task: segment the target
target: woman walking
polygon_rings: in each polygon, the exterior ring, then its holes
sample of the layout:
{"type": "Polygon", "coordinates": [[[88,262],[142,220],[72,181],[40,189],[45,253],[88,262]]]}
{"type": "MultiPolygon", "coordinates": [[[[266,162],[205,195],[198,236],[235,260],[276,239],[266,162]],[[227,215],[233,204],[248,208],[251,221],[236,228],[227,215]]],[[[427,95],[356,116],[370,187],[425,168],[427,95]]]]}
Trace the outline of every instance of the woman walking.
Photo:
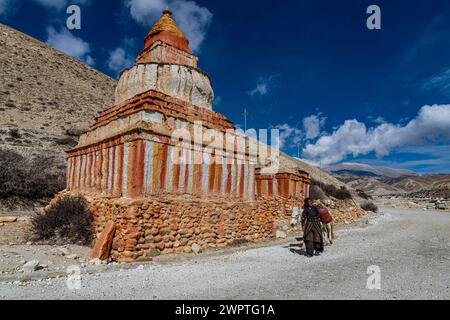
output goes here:
{"type": "Polygon", "coordinates": [[[303,239],[305,243],[307,256],[311,258],[314,254],[319,256],[324,250],[324,243],[323,239],[322,228],[319,209],[315,206],[310,198],[306,198],[304,208],[302,215],[301,222],[303,230],[303,239]]]}

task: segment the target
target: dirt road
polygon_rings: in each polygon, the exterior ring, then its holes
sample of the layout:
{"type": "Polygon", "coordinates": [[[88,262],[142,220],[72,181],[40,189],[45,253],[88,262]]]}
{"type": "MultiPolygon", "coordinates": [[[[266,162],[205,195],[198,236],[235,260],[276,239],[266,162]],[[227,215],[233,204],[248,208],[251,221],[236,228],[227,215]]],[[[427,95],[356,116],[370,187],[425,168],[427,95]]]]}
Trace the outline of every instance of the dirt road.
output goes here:
{"type": "Polygon", "coordinates": [[[450,299],[450,213],[418,210],[384,209],[382,215],[368,223],[366,227],[346,227],[337,232],[338,239],[322,256],[308,259],[288,244],[259,248],[213,256],[199,256],[193,260],[168,264],[145,264],[129,270],[114,270],[90,275],[81,274],[81,289],[68,290],[66,278],[46,280],[24,284],[12,284],[0,283],[0,298],[5,299],[324,299],[450,299]],[[366,288],[368,276],[367,269],[371,266],[378,266],[380,271],[381,289],[370,290],[366,288]]]}

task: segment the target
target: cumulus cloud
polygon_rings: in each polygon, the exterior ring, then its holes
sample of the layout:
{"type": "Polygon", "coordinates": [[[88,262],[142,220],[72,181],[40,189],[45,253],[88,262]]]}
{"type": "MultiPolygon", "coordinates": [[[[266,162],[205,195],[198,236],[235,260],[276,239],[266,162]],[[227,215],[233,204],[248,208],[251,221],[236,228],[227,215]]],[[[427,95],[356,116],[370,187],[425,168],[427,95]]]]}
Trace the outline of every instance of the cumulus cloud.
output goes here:
{"type": "Polygon", "coordinates": [[[303,156],[308,159],[314,161],[321,160],[325,164],[330,164],[339,162],[343,160],[349,155],[357,156],[369,154],[373,152],[380,158],[387,155],[394,149],[409,146],[417,146],[450,141],[450,105],[423,106],[416,117],[403,126],[399,124],[383,123],[376,127],[367,128],[365,124],[356,120],[348,120],[331,134],[323,136],[314,143],[307,145],[303,150],[303,156]]]}
{"type": "Polygon", "coordinates": [[[108,66],[109,69],[118,72],[124,69],[133,65],[134,61],[133,57],[126,52],[125,49],[121,48],[116,48],[116,49],[112,51],[109,53],[108,66]]]}
{"type": "Polygon", "coordinates": [[[61,28],[59,32],[53,27],[47,28],[48,37],[47,44],[71,56],[84,61],[87,63],[93,64],[94,60],[89,54],[91,50],[89,44],[80,38],[76,37],[70,32],[66,28],[61,28]]]}
{"type": "Polygon", "coordinates": [[[162,11],[168,6],[173,13],[173,17],[182,30],[186,35],[190,42],[190,47],[192,51],[197,52],[200,50],[201,46],[204,41],[213,17],[212,13],[206,8],[199,5],[195,1],[179,0],[126,0],[125,2],[130,11],[130,13],[134,20],[143,25],[149,27],[156,22],[161,15],[162,11]]]}
{"type": "Polygon", "coordinates": [[[281,124],[283,125],[278,125],[273,127],[273,129],[278,129],[279,131],[279,145],[280,149],[287,147],[296,147],[301,142],[302,138],[302,132],[299,128],[292,127],[288,124],[281,124]]]}
{"type": "Polygon", "coordinates": [[[317,138],[320,134],[321,133],[321,129],[325,123],[326,119],[326,118],[322,117],[319,115],[312,115],[303,119],[303,126],[305,133],[305,138],[309,140],[317,138]]]}

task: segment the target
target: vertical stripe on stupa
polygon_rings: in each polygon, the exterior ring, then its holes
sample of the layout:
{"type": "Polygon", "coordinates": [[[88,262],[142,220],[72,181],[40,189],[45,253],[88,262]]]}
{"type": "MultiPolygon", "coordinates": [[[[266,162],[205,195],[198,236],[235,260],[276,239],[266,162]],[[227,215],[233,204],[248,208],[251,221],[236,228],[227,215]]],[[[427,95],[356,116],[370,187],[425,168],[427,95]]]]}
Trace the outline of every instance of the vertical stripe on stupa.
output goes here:
{"type": "Polygon", "coordinates": [[[76,188],[74,189],[78,190],[80,189],[80,185],[81,167],[81,156],[77,156],[77,160],[76,175],[76,182],[75,180],[76,188]]]}
{"type": "Polygon", "coordinates": [[[154,145],[153,164],[153,169],[152,186],[153,192],[159,192],[160,190],[160,186],[161,166],[162,148],[162,144],[160,143],[155,142],[154,145]]]}
{"type": "Polygon", "coordinates": [[[279,194],[278,192],[279,188],[278,185],[278,181],[275,177],[274,175],[273,184],[273,194],[276,198],[279,194]]]}
{"type": "Polygon", "coordinates": [[[112,183],[113,177],[113,165],[114,167],[113,158],[113,149],[111,146],[108,150],[108,171],[107,188],[107,192],[108,194],[112,193],[112,189],[113,181],[112,183]]]}
{"type": "Polygon", "coordinates": [[[221,194],[224,196],[226,193],[227,184],[228,172],[227,159],[225,155],[222,158],[222,170],[221,181],[221,185],[220,190],[221,188],[221,194]]]}
{"type": "Polygon", "coordinates": [[[152,185],[153,167],[154,143],[151,141],[146,141],[145,144],[146,144],[145,151],[145,170],[144,174],[145,176],[144,189],[146,194],[151,194],[152,190],[153,192],[152,185]]]}
{"type": "Polygon", "coordinates": [[[160,178],[160,191],[164,191],[166,186],[166,180],[168,167],[167,163],[168,157],[168,145],[166,144],[162,144],[162,149],[160,163],[161,163],[160,178]]]}
{"type": "Polygon", "coordinates": [[[182,148],[181,151],[180,162],[179,185],[179,190],[183,192],[185,192],[186,186],[186,167],[187,161],[186,159],[188,150],[184,148],[182,148]]]}
{"type": "Polygon", "coordinates": [[[186,186],[187,193],[194,193],[194,186],[193,188],[194,182],[194,151],[191,149],[187,149],[187,157],[188,161],[186,167],[187,168],[186,177],[188,179],[184,180],[187,181],[186,186]]]}
{"type": "Polygon", "coordinates": [[[241,167],[241,159],[236,159],[235,166],[236,164],[236,183],[234,195],[238,197],[240,192],[241,176],[242,176],[241,167]]]}
{"type": "Polygon", "coordinates": [[[66,171],[66,189],[69,190],[71,189],[71,173],[72,159],[73,158],[69,157],[66,171]]]}
{"type": "Polygon", "coordinates": [[[236,176],[237,176],[235,163],[236,159],[233,159],[231,165],[231,182],[229,194],[234,194],[235,190],[236,190],[235,185],[236,187],[236,176]]]}
{"type": "Polygon", "coordinates": [[[208,184],[207,193],[214,193],[214,187],[216,171],[215,162],[215,155],[213,155],[205,154],[208,156],[209,160],[208,162],[207,160],[209,172],[208,184]]]}
{"type": "Polygon", "coordinates": [[[174,156],[175,148],[172,146],[168,146],[168,150],[167,154],[168,154],[166,162],[167,171],[166,178],[165,191],[169,192],[173,191],[173,182],[174,156]]]}
{"type": "Polygon", "coordinates": [[[128,190],[127,190],[128,170],[128,165],[129,153],[130,145],[128,142],[124,144],[123,157],[123,161],[122,180],[122,195],[127,195],[128,190]]]}
{"type": "Polygon", "coordinates": [[[123,185],[123,176],[124,156],[124,144],[120,144],[118,147],[118,152],[117,171],[117,178],[116,185],[115,196],[120,196],[122,195],[123,185]]]}
{"type": "Polygon", "coordinates": [[[241,197],[243,197],[244,193],[245,173],[245,160],[241,160],[239,167],[240,175],[239,192],[238,196],[241,197]]]}
{"type": "Polygon", "coordinates": [[[209,180],[210,171],[209,158],[209,154],[205,153],[203,154],[202,155],[202,170],[201,177],[202,175],[201,189],[201,193],[204,195],[208,194],[209,180]]]}
{"type": "Polygon", "coordinates": [[[255,190],[254,192],[255,184],[255,178],[254,174],[255,166],[252,164],[250,164],[249,167],[249,191],[250,199],[252,199],[254,198],[255,190]]]}
{"type": "Polygon", "coordinates": [[[243,166],[244,181],[243,186],[243,194],[241,195],[244,199],[248,198],[248,182],[249,184],[248,165],[249,165],[248,161],[244,161],[243,166]]]}

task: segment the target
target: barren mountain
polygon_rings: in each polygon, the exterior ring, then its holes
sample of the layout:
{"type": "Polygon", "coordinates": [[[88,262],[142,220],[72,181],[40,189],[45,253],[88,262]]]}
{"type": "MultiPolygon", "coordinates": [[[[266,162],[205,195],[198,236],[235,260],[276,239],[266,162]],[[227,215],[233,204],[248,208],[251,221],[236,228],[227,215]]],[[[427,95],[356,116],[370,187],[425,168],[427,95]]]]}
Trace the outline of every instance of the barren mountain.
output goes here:
{"type": "Polygon", "coordinates": [[[369,194],[374,195],[399,194],[413,193],[425,191],[432,191],[437,194],[441,194],[450,188],[450,174],[434,174],[426,175],[406,176],[395,178],[358,176],[346,174],[335,174],[335,177],[344,182],[349,186],[353,188],[362,190],[369,194]]]}
{"type": "Polygon", "coordinates": [[[65,166],[65,150],[76,145],[80,132],[91,124],[97,113],[113,103],[116,81],[86,65],[54,49],[43,43],[7,26],[0,24],[0,199],[15,195],[38,198],[43,194],[49,194],[64,186],[65,166]]]}
{"type": "Polygon", "coordinates": [[[391,168],[387,167],[377,166],[372,166],[367,164],[357,163],[343,163],[333,166],[328,167],[324,170],[337,174],[347,174],[355,176],[382,177],[396,178],[406,176],[413,176],[416,174],[413,172],[408,170],[391,168]]]}
{"type": "Polygon", "coordinates": [[[21,129],[41,130],[64,135],[67,129],[87,127],[92,121],[97,113],[113,103],[116,81],[77,60],[66,55],[37,40],[4,25],[0,24],[0,126],[16,126],[21,129]]]}

